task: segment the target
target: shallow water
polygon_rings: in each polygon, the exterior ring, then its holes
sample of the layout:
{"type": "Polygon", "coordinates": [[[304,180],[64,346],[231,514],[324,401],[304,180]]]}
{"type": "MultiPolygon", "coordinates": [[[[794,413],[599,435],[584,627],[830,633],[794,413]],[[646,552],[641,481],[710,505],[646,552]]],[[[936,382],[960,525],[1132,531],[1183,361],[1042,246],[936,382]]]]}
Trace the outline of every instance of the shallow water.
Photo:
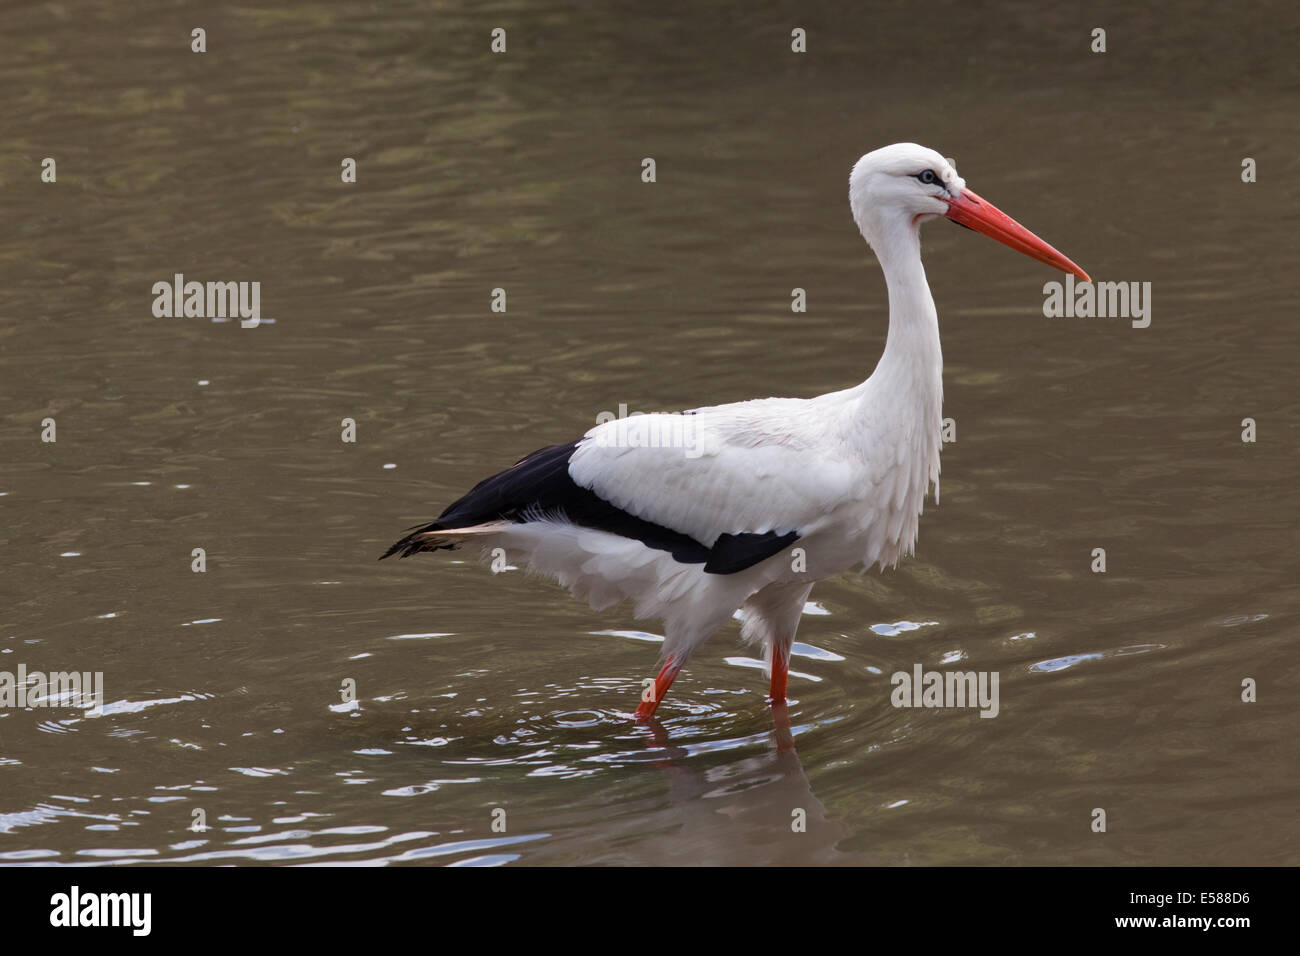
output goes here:
{"type": "Polygon", "coordinates": [[[103,671],[107,706],[97,719],[71,707],[0,708],[0,862],[1159,864],[1298,863],[1295,391],[1296,11],[1281,6],[1260,17],[1189,2],[1174,19],[1125,8],[1078,17],[1065,6],[936,3],[847,14],[831,5],[792,15],[721,3],[676,22],[643,7],[304,4],[193,15],[183,4],[49,5],[0,13],[7,96],[0,159],[8,225],[0,239],[0,669],[103,671]],[[958,431],[944,452],[941,504],[927,504],[917,555],[886,574],[848,575],[816,586],[795,647],[788,713],[766,707],[763,674],[729,627],[690,662],[651,728],[625,720],[655,662],[659,627],[620,609],[598,614],[520,572],[494,574],[463,553],[376,563],[387,544],[489,474],[542,444],[576,438],[604,411],[678,409],[774,394],[806,397],[860,382],[877,361],[887,318],[883,279],[846,210],[846,175],[861,152],[905,139],[954,155],[967,182],[1102,279],[1152,282],[1152,324],[1042,316],[1047,268],[942,222],[923,234],[946,358],[944,411],[958,431]],[[179,272],[191,278],[262,282],[262,326],[151,315],[152,284],[179,272]],[[893,708],[890,675],[914,667],[999,672],[1000,714],[893,708]],[[809,30],[809,54],[788,52],[792,24],[809,30]],[[1087,51],[1092,26],[1108,27],[1109,53],[1087,51]],[[489,30],[508,28],[508,53],[489,53],[489,30]],[[194,25],[208,29],[208,53],[188,52],[194,25]],[[358,183],[339,182],[343,156],[358,159],[358,183]],[[791,288],[808,289],[808,313],[790,313],[791,288]],[[57,158],[58,183],[39,183],[44,156],[57,158]],[[1242,157],[1258,160],[1259,182],[1240,182],[1242,157]],[[640,182],[644,156],[657,158],[657,183],[640,182]],[[1258,703],[1241,702],[1242,679],[1258,680],[1258,703]],[[508,312],[489,311],[494,287],[507,289],[508,312]],[[357,443],[340,442],[341,419],[357,421],[357,443]],[[1240,441],[1244,417],[1257,419],[1258,442],[1240,441]],[[1095,807],[1107,809],[1108,833],[1090,831],[1095,807]],[[56,419],[57,443],[40,442],[44,418],[56,419]],[[192,549],[206,549],[207,572],[191,572],[192,549]]]}

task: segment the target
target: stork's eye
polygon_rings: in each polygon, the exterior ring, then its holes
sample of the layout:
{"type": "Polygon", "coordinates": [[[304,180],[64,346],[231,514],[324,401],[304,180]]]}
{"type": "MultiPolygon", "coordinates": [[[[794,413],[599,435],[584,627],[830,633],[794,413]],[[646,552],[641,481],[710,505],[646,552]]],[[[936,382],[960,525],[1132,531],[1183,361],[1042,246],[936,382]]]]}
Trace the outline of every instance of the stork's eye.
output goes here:
{"type": "Polygon", "coordinates": [[[938,176],[931,170],[927,169],[915,175],[921,183],[929,185],[938,182],[938,176]]]}

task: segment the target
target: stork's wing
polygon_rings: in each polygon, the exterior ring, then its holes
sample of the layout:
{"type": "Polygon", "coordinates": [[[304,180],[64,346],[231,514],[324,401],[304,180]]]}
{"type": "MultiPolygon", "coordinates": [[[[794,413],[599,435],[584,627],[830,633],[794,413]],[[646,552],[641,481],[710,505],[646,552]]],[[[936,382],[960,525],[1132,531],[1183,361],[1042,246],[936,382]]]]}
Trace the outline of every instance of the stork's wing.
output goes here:
{"type": "Polygon", "coordinates": [[[639,415],[597,426],[579,441],[540,449],[505,471],[484,480],[429,525],[416,529],[387,552],[405,555],[454,544],[454,531],[501,521],[520,522],[561,520],[635,539],[684,563],[703,563],[706,571],[723,575],[741,571],[783,550],[852,491],[849,463],[826,456],[826,447],[796,422],[807,403],[790,400],[765,400],[704,409],[682,415],[639,415]]]}
{"type": "MultiPolygon", "coordinates": [[[[663,414],[635,416],[601,425],[587,433],[568,463],[571,479],[623,512],[690,537],[710,547],[727,547],[729,536],[797,537],[843,500],[853,496],[853,471],[848,459],[835,457],[835,442],[823,442],[818,419],[808,413],[812,403],[785,399],[771,399],[702,409],[682,415],[663,414]]],[[[792,537],[771,549],[773,554],[789,543],[792,537]]]]}

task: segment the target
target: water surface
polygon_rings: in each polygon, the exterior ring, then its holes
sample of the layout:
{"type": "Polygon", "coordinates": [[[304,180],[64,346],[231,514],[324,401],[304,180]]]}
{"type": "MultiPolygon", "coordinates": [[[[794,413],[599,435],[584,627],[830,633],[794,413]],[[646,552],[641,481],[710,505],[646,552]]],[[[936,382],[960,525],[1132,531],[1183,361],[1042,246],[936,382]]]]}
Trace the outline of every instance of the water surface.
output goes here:
{"type": "Polygon", "coordinates": [[[1176,17],[1017,3],[774,8],[722,2],[675,20],[647,6],[308,4],[204,12],[158,1],[121,6],[56,4],[6,9],[0,264],[0,669],[103,671],[108,713],[93,719],[72,708],[0,708],[0,863],[505,863],[1296,864],[1296,385],[1296,11],[1185,2],[1176,17]],[[577,437],[605,410],[671,410],[769,395],[810,396],[860,382],[877,361],[888,319],[882,278],[846,209],[847,170],[863,151],[907,139],[952,155],[970,184],[1103,280],[1152,282],[1152,324],[1042,317],[1043,284],[1060,276],[992,242],[938,222],[923,234],[946,358],[944,411],[958,431],[944,452],[941,503],[926,506],[917,556],[887,573],[850,574],[817,586],[798,636],[787,712],[765,706],[765,681],[731,626],[697,654],[649,729],[625,720],[657,655],[658,626],[619,609],[599,615],[520,571],[494,574],[463,553],[377,564],[378,553],[480,479],[540,445],[577,437]],[[261,281],[264,325],[152,316],[152,284],[179,272],[196,279],[261,281]],[[1001,714],[893,708],[889,675],[916,665],[999,672],[1001,714]],[[808,29],[809,53],[790,53],[791,27],[808,29]],[[489,53],[492,27],[508,29],[507,54],[489,53]],[[43,157],[57,158],[57,184],[38,181],[43,157]],[[1108,28],[1108,53],[1088,51],[1097,25],[1108,28]],[[790,313],[792,288],[807,289],[808,313],[790,313]],[[356,184],[339,181],[343,157],[359,161],[356,184]],[[208,53],[188,51],[196,25],[207,29],[208,53]],[[1241,183],[1242,158],[1257,159],[1258,183],[1241,183]],[[1243,678],[1258,680],[1258,703],[1240,702],[1243,678]],[[1107,809],[1108,833],[1090,832],[1095,807],[1107,809]],[[656,158],[657,183],[641,182],[642,158],[656,158]],[[57,443],[40,442],[42,419],[56,419],[57,443]],[[507,290],[508,312],[490,311],[492,289],[507,290]],[[1090,571],[1093,548],[1107,550],[1106,574],[1090,571]],[[1257,420],[1258,442],[1240,441],[1245,417],[1257,420]],[[207,572],[191,572],[192,549],[206,549],[207,572]]]}

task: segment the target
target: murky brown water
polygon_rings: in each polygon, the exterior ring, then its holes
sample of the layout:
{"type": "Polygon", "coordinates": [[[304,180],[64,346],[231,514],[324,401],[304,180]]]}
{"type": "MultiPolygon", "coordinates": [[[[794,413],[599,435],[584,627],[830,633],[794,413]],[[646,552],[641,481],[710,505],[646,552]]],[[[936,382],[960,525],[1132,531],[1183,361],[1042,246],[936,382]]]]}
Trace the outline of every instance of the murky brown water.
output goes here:
{"type": "Polygon", "coordinates": [[[104,671],[107,714],[0,707],[0,862],[1298,863],[1296,744],[1296,295],[1297,11],[1180,4],[1177,17],[1120,8],[1104,16],[1045,5],[928,3],[917,9],[760,15],[751,4],[717,4],[672,23],[644,8],[319,4],[194,15],[186,4],[43,4],[1,13],[3,233],[0,237],[0,669],[104,671]],[[1102,279],[1152,282],[1152,324],[1042,317],[1047,268],[942,222],[926,229],[926,256],[944,337],[946,405],[958,438],[944,450],[942,505],[926,509],[917,557],[890,573],[849,576],[817,586],[797,644],[787,727],[764,703],[765,682],[732,630],[717,635],[673,687],[658,732],[625,722],[658,648],[625,609],[597,615],[548,584],[441,555],[380,564],[374,559],[407,526],[430,517],[475,481],[538,446],[578,436],[602,410],[676,409],[773,394],[809,396],[859,382],[877,361],[887,322],[883,279],[847,214],[846,174],[861,152],[911,139],[955,157],[969,183],[1102,279]],[[916,664],[1000,672],[1001,714],[892,708],[888,675],[916,664]],[[262,282],[263,326],[151,315],[153,282],[187,278],[262,282]],[[809,54],[788,52],[792,26],[809,30],[809,54]],[[508,28],[508,53],[489,53],[491,27],[508,28]],[[1088,52],[1092,27],[1107,27],[1109,53],[1088,52]],[[208,53],[189,53],[191,27],[206,27],[208,53]],[[344,680],[356,681],[359,709],[339,705],[344,680]],[[342,157],[358,159],[358,183],[340,183],[342,157]],[[793,287],[808,289],[808,314],[789,311],[793,287]],[[39,182],[43,157],[57,159],[57,184],[39,182]],[[1258,183],[1240,182],[1242,158],[1258,160],[1258,183]],[[492,288],[507,289],[508,313],[489,311],[492,288]],[[645,156],[657,159],[658,183],[639,181],[645,156]],[[1107,809],[1108,833],[1090,832],[1094,807],[1107,809]],[[358,442],[340,442],[341,419],[356,419],[358,442]],[[1257,419],[1258,442],[1240,441],[1244,417],[1257,419]],[[1258,680],[1258,703],[1240,702],[1246,677],[1258,680]],[[57,443],[40,441],[42,419],[56,419],[57,443]],[[1096,547],[1106,548],[1107,573],[1089,571],[1096,547]],[[791,833],[794,810],[807,811],[808,833],[791,833]]]}

